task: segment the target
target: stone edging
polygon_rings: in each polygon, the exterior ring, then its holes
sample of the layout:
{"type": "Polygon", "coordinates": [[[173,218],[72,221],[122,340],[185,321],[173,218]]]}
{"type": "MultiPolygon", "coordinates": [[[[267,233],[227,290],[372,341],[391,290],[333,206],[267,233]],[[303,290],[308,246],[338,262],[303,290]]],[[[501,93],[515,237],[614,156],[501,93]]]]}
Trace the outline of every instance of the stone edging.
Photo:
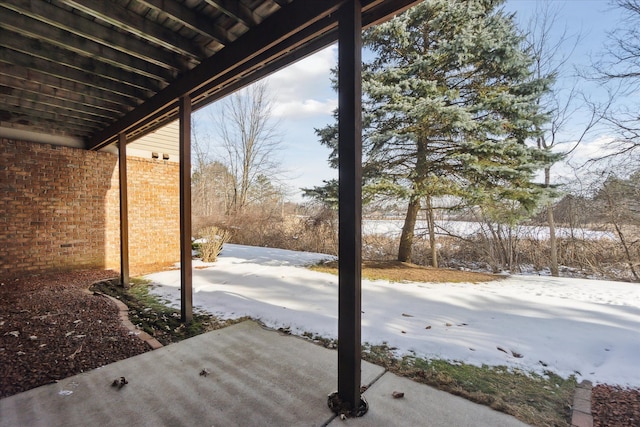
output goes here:
{"type": "MultiPolygon", "coordinates": [[[[123,325],[128,329],[130,334],[138,336],[142,340],[150,346],[153,351],[164,346],[159,341],[147,333],[136,328],[129,319],[128,312],[128,307],[121,301],[115,298],[100,292],[92,292],[87,289],[87,292],[105,297],[114,302],[118,308],[119,312],[119,317],[123,325]]],[[[119,284],[119,278],[115,278],[113,279],[101,280],[95,283],[100,283],[107,281],[114,281],[119,284]]],[[[90,287],[94,285],[94,282],[90,287]]]]}
{"type": "Polygon", "coordinates": [[[164,346],[156,339],[147,333],[138,329],[133,324],[129,319],[128,314],[128,307],[121,301],[111,296],[102,294],[102,295],[106,297],[112,301],[118,306],[120,319],[123,324],[130,332],[130,334],[136,335],[146,343],[154,350],[155,350],[164,346]]]}
{"type": "Polygon", "coordinates": [[[573,403],[571,425],[573,427],[593,427],[593,418],[591,410],[591,395],[592,383],[586,380],[578,384],[575,391],[573,403]]]}

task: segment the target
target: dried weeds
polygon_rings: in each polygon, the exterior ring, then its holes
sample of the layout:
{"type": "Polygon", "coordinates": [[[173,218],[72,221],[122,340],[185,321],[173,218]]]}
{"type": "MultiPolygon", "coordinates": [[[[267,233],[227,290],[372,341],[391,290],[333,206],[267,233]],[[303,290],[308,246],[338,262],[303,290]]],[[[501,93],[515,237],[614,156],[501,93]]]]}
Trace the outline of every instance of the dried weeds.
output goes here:
{"type": "MultiPolygon", "coordinates": [[[[387,280],[393,282],[415,282],[438,283],[477,283],[498,280],[505,277],[491,274],[449,269],[443,269],[427,267],[417,265],[398,261],[363,261],[362,276],[370,280],[387,280]]],[[[337,260],[319,265],[312,266],[312,270],[336,274],[338,271],[338,265],[337,260]]]]}

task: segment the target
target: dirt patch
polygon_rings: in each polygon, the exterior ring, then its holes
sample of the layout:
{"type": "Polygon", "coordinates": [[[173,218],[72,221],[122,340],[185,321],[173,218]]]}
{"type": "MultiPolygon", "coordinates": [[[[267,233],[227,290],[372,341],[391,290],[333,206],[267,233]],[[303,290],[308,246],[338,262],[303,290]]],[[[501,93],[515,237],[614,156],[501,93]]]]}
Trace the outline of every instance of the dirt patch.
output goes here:
{"type": "MultiPolygon", "coordinates": [[[[498,280],[505,277],[491,274],[457,270],[426,267],[404,262],[394,261],[363,261],[362,274],[363,278],[371,280],[388,280],[392,282],[415,282],[438,283],[477,283],[498,280]]],[[[338,261],[334,261],[310,267],[316,271],[326,272],[334,274],[338,274],[338,261]]]]}

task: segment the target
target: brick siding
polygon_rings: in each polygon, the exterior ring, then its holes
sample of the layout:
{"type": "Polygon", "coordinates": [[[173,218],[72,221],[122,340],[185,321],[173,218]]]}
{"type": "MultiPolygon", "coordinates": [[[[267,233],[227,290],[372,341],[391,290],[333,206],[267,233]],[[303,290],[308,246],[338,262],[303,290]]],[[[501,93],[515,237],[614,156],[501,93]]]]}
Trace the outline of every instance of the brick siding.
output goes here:
{"type": "MultiPolygon", "coordinates": [[[[119,192],[117,156],[111,153],[93,152],[67,147],[0,139],[0,275],[88,268],[108,268],[119,270],[119,192]]],[[[129,207],[130,271],[133,276],[179,260],[179,164],[130,157],[128,161],[129,207]]]]}
{"type": "MultiPolygon", "coordinates": [[[[161,160],[144,159],[133,157],[127,157],[127,164],[129,217],[129,245],[130,271],[132,275],[137,275],[155,270],[170,263],[180,262],[179,194],[179,163],[161,160]]],[[[119,210],[116,231],[117,236],[113,239],[119,246],[119,210]]],[[[119,206],[119,202],[109,204],[119,206]]],[[[117,181],[115,188],[119,188],[117,181]]]]}

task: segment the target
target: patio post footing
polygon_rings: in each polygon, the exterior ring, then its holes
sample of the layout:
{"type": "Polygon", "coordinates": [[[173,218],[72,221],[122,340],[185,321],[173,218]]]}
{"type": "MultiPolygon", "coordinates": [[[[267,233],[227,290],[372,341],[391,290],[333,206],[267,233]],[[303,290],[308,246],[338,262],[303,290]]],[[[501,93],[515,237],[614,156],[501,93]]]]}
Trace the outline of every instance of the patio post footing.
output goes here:
{"type": "Polygon", "coordinates": [[[327,403],[329,407],[334,413],[342,418],[348,418],[361,417],[366,414],[369,408],[368,403],[363,396],[360,396],[360,402],[358,408],[352,408],[350,403],[341,399],[337,391],[336,391],[328,395],[327,403]]]}

